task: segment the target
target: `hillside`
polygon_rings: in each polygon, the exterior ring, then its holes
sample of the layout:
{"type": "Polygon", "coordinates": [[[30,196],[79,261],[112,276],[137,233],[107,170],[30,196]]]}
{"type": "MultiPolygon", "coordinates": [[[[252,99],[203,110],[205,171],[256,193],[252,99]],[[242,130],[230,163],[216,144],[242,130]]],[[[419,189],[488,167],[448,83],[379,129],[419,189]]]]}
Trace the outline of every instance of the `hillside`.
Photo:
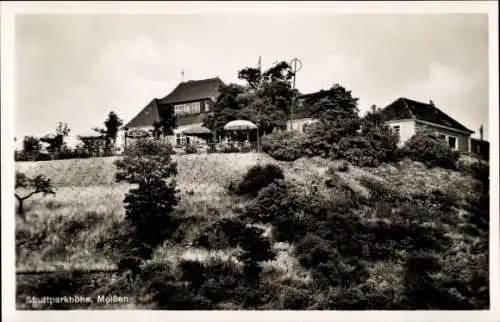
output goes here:
{"type": "MultiPolygon", "coordinates": [[[[365,225],[394,219],[380,211],[378,201],[380,191],[374,189],[374,182],[392,187],[402,195],[412,195],[437,189],[445,191],[453,190],[457,213],[464,217],[470,210],[465,206],[471,195],[478,195],[477,180],[460,172],[438,168],[430,169],[419,163],[406,160],[395,164],[385,164],[377,168],[361,168],[350,165],[342,171],[343,161],[329,161],[319,158],[303,158],[293,162],[278,162],[264,154],[251,153],[247,154],[196,154],[174,156],[179,166],[177,179],[181,198],[178,214],[183,219],[177,236],[156,249],[151,264],[176,263],[183,259],[207,261],[211,259],[234,260],[237,248],[209,249],[192,246],[193,242],[208,228],[220,219],[237,217],[250,200],[229,194],[228,188],[230,182],[241,179],[251,165],[273,163],[283,168],[286,180],[301,188],[307,196],[319,189],[320,194],[333,200],[342,199],[346,189],[367,200],[374,199],[356,211],[365,225]],[[333,172],[336,182],[335,188],[323,189],[325,181],[333,172]]],[[[63,160],[15,164],[17,169],[29,175],[44,174],[53,180],[57,192],[56,196],[44,198],[37,196],[27,203],[27,223],[16,221],[16,266],[19,271],[38,271],[64,269],[114,269],[113,238],[124,217],[123,198],[130,186],[115,183],[113,157],[76,160],[63,160]]],[[[276,283],[287,280],[310,284],[312,276],[310,271],[302,267],[291,243],[272,239],[277,258],[263,264],[276,283]]],[[[367,283],[381,283],[385,288],[398,289],[404,264],[396,257],[392,259],[365,263],[370,277],[367,283]]],[[[471,251],[467,243],[477,243],[479,237],[466,237],[460,225],[466,225],[465,219],[450,219],[457,221],[451,224],[444,221],[455,247],[449,248],[458,254],[446,259],[451,261],[457,258],[474,263],[482,257],[462,258],[471,251]]],[[[29,292],[39,292],[33,289],[33,284],[45,283],[30,277],[19,276],[18,298],[29,292]]],[[[440,218],[423,220],[422,226],[441,225],[440,218]]],[[[115,289],[120,284],[113,279],[101,282],[115,289]]],[[[267,236],[273,236],[270,224],[262,224],[267,236]]],[[[132,306],[138,308],[142,305],[134,300],[132,306]]],[[[127,293],[133,300],[136,294],[127,293]]],[[[278,205],[281,200],[274,200],[278,205]]]]}

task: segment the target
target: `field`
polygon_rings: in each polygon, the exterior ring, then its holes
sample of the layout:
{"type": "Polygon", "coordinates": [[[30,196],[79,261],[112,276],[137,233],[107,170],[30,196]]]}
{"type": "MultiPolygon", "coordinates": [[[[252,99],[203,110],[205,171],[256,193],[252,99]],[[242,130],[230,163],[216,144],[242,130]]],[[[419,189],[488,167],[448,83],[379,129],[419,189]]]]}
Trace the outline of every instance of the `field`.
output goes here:
{"type": "MultiPolygon", "coordinates": [[[[88,270],[111,271],[115,269],[113,249],[109,248],[108,241],[124,218],[123,198],[130,185],[116,183],[114,179],[114,157],[76,160],[68,160],[37,162],[18,162],[15,167],[28,175],[43,174],[53,180],[57,195],[48,197],[36,196],[26,202],[26,222],[16,219],[16,268],[19,273],[39,271],[46,273],[39,275],[17,275],[18,309],[33,308],[22,301],[26,295],[36,293],[36,285],[47,285],[51,271],[88,270]]],[[[205,261],[219,259],[237,262],[236,255],[239,249],[208,249],[192,247],[193,242],[205,228],[221,218],[237,217],[248,203],[248,199],[231,195],[227,189],[231,181],[241,179],[251,165],[273,163],[283,168],[287,180],[307,191],[321,185],[330,168],[341,168],[341,161],[327,161],[320,158],[300,159],[294,162],[278,162],[264,154],[249,153],[245,154],[196,154],[175,156],[178,166],[177,181],[181,199],[176,214],[185,218],[179,229],[179,234],[156,249],[150,264],[159,265],[166,263],[173,265],[183,259],[205,261]]],[[[390,186],[403,193],[410,195],[439,188],[446,191],[453,190],[458,204],[466,203],[471,194],[477,194],[477,181],[470,176],[454,171],[435,168],[431,170],[416,162],[403,161],[399,164],[385,164],[375,169],[366,169],[350,166],[348,171],[336,171],[337,179],[363,198],[370,199],[372,190],[364,183],[367,178],[390,186]]],[[[311,279],[311,271],[300,265],[291,244],[274,240],[273,247],[277,254],[276,259],[264,263],[264,270],[273,276],[273,284],[291,280],[307,284],[311,279]]],[[[395,260],[371,261],[366,263],[369,276],[365,284],[380,292],[391,289],[398,289],[397,285],[402,284],[403,262],[395,260]]],[[[96,286],[92,294],[98,294],[96,289],[109,294],[110,289],[132,299],[125,306],[105,305],[99,308],[147,308],[152,306],[139,299],[134,289],[127,289],[120,278],[112,273],[102,276],[97,273],[87,282],[96,286]]],[[[448,232],[455,252],[451,259],[461,258],[465,262],[480,262],[481,256],[462,258],[472,252],[469,247],[481,238],[467,236],[453,224],[448,232]]],[[[381,215],[362,207],[362,218],[366,223],[384,219],[381,215]]],[[[337,198],[335,190],[321,190],[328,197],[337,198]]],[[[261,225],[269,236],[271,232],[270,225],[261,225]]],[[[464,207],[456,209],[459,216],[467,212],[464,207]]],[[[226,308],[224,302],[219,308],[226,308]]]]}

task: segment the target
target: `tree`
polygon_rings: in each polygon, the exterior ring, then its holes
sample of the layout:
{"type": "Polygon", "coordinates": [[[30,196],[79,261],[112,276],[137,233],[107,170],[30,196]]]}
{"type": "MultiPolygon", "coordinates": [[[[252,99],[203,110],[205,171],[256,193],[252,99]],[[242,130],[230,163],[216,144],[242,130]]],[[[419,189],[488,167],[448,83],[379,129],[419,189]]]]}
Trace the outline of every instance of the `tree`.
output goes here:
{"type": "Polygon", "coordinates": [[[215,104],[213,113],[206,116],[203,121],[204,126],[211,129],[215,129],[218,135],[222,134],[223,126],[229,122],[236,119],[241,119],[248,120],[258,125],[261,134],[271,133],[275,128],[282,129],[286,128],[286,124],[287,116],[289,112],[293,96],[297,93],[292,90],[290,83],[293,73],[290,65],[284,61],[276,63],[263,73],[258,69],[251,67],[246,67],[238,71],[238,78],[246,80],[247,84],[243,86],[235,84],[230,84],[221,88],[220,93],[215,104]]]}
{"type": "Polygon", "coordinates": [[[27,177],[24,173],[16,171],[15,190],[16,188],[15,196],[19,203],[18,213],[24,221],[25,220],[24,201],[36,194],[41,193],[45,196],[45,195],[50,194],[55,195],[52,184],[51,180],[42,175],[37,175],[36,177],[32,178],[27,177]],[[28,190],[26,195],[22,196],[16,189],[28,190]]]}
{"type": "Polygon", "coordinates": [[[35,154],[39,152],[40,151],[42,147],[39,139],[33,136],[25,136],[23,140],[23,152],[32,154],[31,153],[35,154]]]}
{"type": "Polygon", "coordinates": [[[68,136],[71,131],[67,123],[58,122],[56,129],[56,134],[47,134],[39,140],[48,144],[47,150],[52,153],[61,152],[65,146],[64,138],[68,136]]]}
{"type": "Polygon", "coordinates": [[[246,80],[248,84],[251,88],[255,90],[259,89],[261,84],[262,78],[262,74],[260,70],[256,68],[248,67],[239,70],[238,73],[238,78],[244,80],[246,80]]]}
{"type": "Polygon", "coordinates": [[[323,91],[314,97],[307,100],[304,103],[311,112],[311,117],[319,121],[308,126],[308,149],[310,154],[326,157],[337,158],[341,156],[340,146],[339,141],[344,138],[356,136],[360,130],[361,120],[358,114],[357,102],[357,98],[352,97],[351,92],[341,86],[336,84],[327,91],[323,91]]]}
{"type": "Polygon", "coordinates": [[[115,145],[117,136],[119,129],[123,124],[123,122],[115,112],[111,111],[108,116],[104,123],[105,128],[94,128],[93,130],[103,135],[103,138],[105,142],[105,154],[108,155],[112,154],[112,149],[115,145]]]}
{"type": "Polygon", "coordinates": [[[155,137],[166,136],[173,135],[176,124],[176,119],[174,111],[173,106],[169,105],[165,106],[160,104],[158,100],[156,100],[156,105],[158,108],[160,116],[160,120],[154,123],[155,128],[154,133],[155,137]]]}
{"type": "MultiPolygon", "coordinates": [[[[177,173],[176,163],[171,159],[172,147],[166,143],[148,138],[138,140],[125,148],[124,157],[115,162],[117,169],[116,177],[117,181],[125,181],[138,186],[129,190],[124,199],[126,213],[125,221],[132,232],[132,236],[124,247],[124,253],[120,261],[125,260],[137,266],[138,261],[129,259],[146,260],[150,257],[155,246],[166,238],[174,227],[172,212],[178,203],[178,199],[175,177],[177,173]]],[[[132,266],[132,270],[137,268],[132,266]]]]}
{"type": "Polygon", "coordinates": [[[83,147],[86,149],[90,156],[100,156],[102,150],[103,152],[106,148],[106,140],[104,135],[89,135],[85,136],[78,136],[78,139],[83,143],[83,147]]]}

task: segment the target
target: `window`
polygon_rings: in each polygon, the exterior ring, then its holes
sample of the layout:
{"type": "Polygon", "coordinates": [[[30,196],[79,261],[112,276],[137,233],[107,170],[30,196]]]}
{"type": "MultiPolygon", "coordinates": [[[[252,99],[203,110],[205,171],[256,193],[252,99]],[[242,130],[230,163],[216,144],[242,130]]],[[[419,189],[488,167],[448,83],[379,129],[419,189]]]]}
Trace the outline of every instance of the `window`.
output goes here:
{"type": "Polygon", "coordinates": [[[176,136],[176,145],[178,146],[185,145],[186,141],[186,136],[180,133],[177,133],[176,136]]]}
{"type": "Polygon", "coordinates": [[[457,141],[458,141],[456,137],[450,136],[448,136],[448,143],[450,147],[450,148],[455,149],[457,149],[457,141]]]}
{"type": "Polygon", "coordinates": [[[438,140],[441,140],[446,144],[452,149],[458,149],[458,138],[456,137],[441,133],[437,132],[435,133],[438,140]]]}
{"type": "Polygon", "coordinates": [[[395,125],[394,127],[393,125],[393,129],[396,134],[399,140],[400,136],[400,127],[399,125],[395,125]]]}
{"type": "Polygon", "coordinates": [[[201,106],[200,102],[193,102],[191,103],[181,104],[175,105],[174,110],[176,115],[183,114],[199,114],[200,112],[200,106],[201,106]]]}

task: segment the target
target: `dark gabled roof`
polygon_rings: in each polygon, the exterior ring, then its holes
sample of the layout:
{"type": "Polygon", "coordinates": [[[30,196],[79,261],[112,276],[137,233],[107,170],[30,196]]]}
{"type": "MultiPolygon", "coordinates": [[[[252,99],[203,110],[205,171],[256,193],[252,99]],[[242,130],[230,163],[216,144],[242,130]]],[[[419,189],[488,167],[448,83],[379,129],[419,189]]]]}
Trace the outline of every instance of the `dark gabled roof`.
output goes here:
{"type": "Polygon", "coordinates": [[[401,97],[396,100],[381,110],[381,118],[383,122],[387,121],[405,119],[414,118],[418,120],[424,121],[439,125],[448,127],[462,131],[473,133],[475,133],[433,105],[424,103],[401,97]]]}
{"type": "Polygon", "coordinates": [[[152,126],[155,122],[160,121],[160,118],[158,110],[157,99],[154,99],[144,107],[130,122],[125,125],[125,128],[131,128],[145,126],[152,126]]]}
{"type": "Polygon", "coordinates": [[[167,104],[180,103],[200,100],[214,98],[218,97],[220,86],[225,84],[217,77],[215,78],[183,82],[178,85],[171,93],[164,97],[160,99],[160,104],[167,104]]]}

